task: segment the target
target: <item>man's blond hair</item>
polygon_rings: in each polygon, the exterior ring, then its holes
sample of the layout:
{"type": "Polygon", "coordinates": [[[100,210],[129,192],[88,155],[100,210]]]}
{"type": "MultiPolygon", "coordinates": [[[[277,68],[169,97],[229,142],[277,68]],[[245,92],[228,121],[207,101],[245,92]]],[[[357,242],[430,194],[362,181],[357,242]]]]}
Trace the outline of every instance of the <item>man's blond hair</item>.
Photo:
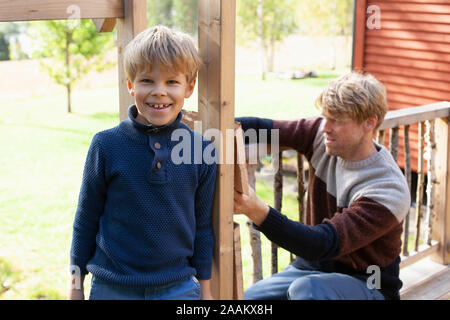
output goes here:
{"type": "Polygon", "coordinates": [[[380,126],[388,109],[386,98],[386,90],[383,84],[370,74],[363,74],[352,72],[330,82],[326,88],[322,92],[316,100],[316,106],[323,111],[323,114],[337,120],[346,118],[348,117],[360,123],[373,116],[377,116],[378,120],[375,130],[380,126]]]}
{"type": "Polygon", "coordinates": [[[145,30],[137,35],[126,47],[124,51],[124,68],[129,81],[134,82],[137,73],[141,70],[151,70],[153,65],[157,64],[172,71],[185,73],[189,83],[195,79],[201,62],[198,52],[191,37],[183,32],[173,30],[164,26],[156,26],[145,30]]]}

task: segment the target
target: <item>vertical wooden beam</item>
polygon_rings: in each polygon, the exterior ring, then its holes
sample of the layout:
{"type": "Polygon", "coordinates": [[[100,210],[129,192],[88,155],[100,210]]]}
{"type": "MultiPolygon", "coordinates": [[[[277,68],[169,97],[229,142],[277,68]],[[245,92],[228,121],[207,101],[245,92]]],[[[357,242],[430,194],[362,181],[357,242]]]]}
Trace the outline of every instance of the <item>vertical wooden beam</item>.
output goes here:
{"type": "Polygon", "coordinates": [[[450,264],[450,244],[450,183],[450,133],[449,128],[450,120],[446,118],[435,119],[436,158],[435,159],[436,188],[434,196],[435,212],[435,220],[433,224],[433,229],[434,239],[440,243],[437,253],[432,256],[432,259],[442,264],[450,264]]]}
{"type": "Polygon", "coordinates": [[[424,182],[424,155],[423,157],[424,151],[424,126],[425,126],[424,122],[419,122],[418,133],[419,144],[418,149],[418,162],[417,167],[418,173],[417,171],[418,177],[417,183],[416,200],[416,208],[415,212],[416,226],[414,250],[418,251],[421,232],[421,226],[422,212],[421,210],[423,198],[424,182]]]}
{"type": "Polygon", "coordinates": [[[219,164],[213,208],[213,225],[216,243],[215,247],[212,277],[212,295],[218,299],[233,299],[233,203],[234,165],[226,162],[227,152],[233,152],[234,147],[226,144],[234,144],[234,139],[227,139],[226,130],[234,130],[235,44],[235,30],[236,8],[235,0],[198,0],[198,17],[199,51],[204,62],[199,71],[198,91],[199,107],[199,114],[204,130],[212,128],[219,129],[223,138],[216,147],[220,149],[223,161],[219,164]]]}
{"type": "Polygon", "coordinates": [[[240,227],[238,223],[234,222],[234,263],[233,284],[233,299],[238,300],[244,300],[243,285],[242,260],[241,248],[240,231],[240,227]]]}
{"type": "Polygon", "coordinates": [[[117,18],[117,37],[118,59],[119,90],[119,115],[121,121],[127,118],[127,111],[129,106],[134,103],[133,97],[129,94],[126,83],[126,76],[123,65],[123,51],[126,46],[133,38],[147,27],[146,6],[146,0],[123,0],[124,14],[124,18],[117,18]]]}
{"type": "Polygon", "coordinates": [[[366,30],[366,18],[367,0],[355,0],[354,17],[353,41],[353,45],[352,70],[358,71],[363,70],[364,66],[365,28],[366,30]]]}
{"type": "MultiPolygon", "coordinates": [[[[411,194],[411,159],[409,139],[409,130],[410,126],[405,124],[404,129],[404,150],[405,156],[404,154],[405,168],[405,175],[408,186],[409,191],[411,194]]],[[[403,252],[404,257],[409,255],[408,247],[409,233],[409,225],[410,213],[409,215],[410,210],[409,209],[404,221],[403,248],[403,252]]]]}

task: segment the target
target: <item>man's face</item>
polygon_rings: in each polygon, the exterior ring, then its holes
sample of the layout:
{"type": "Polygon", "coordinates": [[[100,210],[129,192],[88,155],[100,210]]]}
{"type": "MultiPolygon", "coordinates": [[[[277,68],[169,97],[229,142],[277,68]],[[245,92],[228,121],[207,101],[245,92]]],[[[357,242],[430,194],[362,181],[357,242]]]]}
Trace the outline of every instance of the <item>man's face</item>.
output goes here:
{"type": "MultiPolygon", "coordinates": [[[[362,160],[361,151],[365,141],[368,132],[365,128],[365,122],[360,124],[350,118],[339,119],[339,120],[323,115],[325,122],[321,131],[325,134],[325,140],[326,152],[330,155],[338,156],[347,161],[357,161],[362,160]]],[[[371,139],[370,135],[368,139],[371,139]]]]}
{"type": "Polygon", "coordinates": [[[134,96],[138,114],[136,120],[145,124],[152,124],[158,126],[169,124],[174,121],[184,105],[184,99],[190,97],[194,89],[195,83],[195,79],[189,84],[185,74],[181,72],[176,72],[162,68],[157,64],[150,70],[139,70],[133,83],[127,80],[128,88],[131,95],[134,96]]]}

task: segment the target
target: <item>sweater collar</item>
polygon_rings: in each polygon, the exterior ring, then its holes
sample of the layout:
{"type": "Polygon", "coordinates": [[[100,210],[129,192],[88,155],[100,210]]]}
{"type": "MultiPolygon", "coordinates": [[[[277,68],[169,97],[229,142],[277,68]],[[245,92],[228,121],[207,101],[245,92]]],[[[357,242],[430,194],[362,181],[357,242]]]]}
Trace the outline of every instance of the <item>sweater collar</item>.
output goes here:
{"type": "Polygon", "coordinates": [[[137,108],[135,104],[134,104],[129,107],[128,112],[128,116],[132,123],[135,128],[148,134],[155,133],[157,133],[164,130],[169,130],[172,128],[176,128],[178,127],[182,117],[182,112],[180,111],[176,118],[172,123],[160,126],[157,126],[152,124],[146,125],[139,122],[136,119],[138,112],[137,108]]]}
{"type": "Polygon", "coordinates": [[[170,135],[173,130],[179,127],[182,117],[182,112],[179,113],[176,118],[172,123],[160,126],[156,126],[151,124],[147,125],[141,123],[136,120],[138,113],[135,103],[128,108],[128,119],[121,122],[120,127],[128,136],[141,143],[147,143],[148,137],[146,136],[158,134],[166,135],[170,135]]]}

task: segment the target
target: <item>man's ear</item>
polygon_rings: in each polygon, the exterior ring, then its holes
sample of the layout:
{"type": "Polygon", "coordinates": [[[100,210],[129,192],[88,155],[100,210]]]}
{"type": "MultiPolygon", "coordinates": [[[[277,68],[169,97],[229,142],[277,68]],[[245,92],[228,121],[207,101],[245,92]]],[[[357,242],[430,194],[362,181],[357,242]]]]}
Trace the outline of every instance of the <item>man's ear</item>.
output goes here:
{"type": "Polygon", "coordinates": [[[374,131],[376,126],[378,122],[378,118],[375,114],[375,116],[369,117],[369,118],[365,120],[365,124],[364,125],[365,129],[369,132],[373,132],[374,131]]]}
{"type": "Polygon", "coordinates": [[[126,78],[127,86],[128,90],[131,96],[134,96],[135,94],[135,93],[132,82],[129,81],[128,77],[126,78]]]}
{"type": "Polygon", "coordinates": [[[192,94],[194,90],[196,82],[196,78],[194,78],[188,85],[185,92],[185,98],[189,98],[192,94]]]}

